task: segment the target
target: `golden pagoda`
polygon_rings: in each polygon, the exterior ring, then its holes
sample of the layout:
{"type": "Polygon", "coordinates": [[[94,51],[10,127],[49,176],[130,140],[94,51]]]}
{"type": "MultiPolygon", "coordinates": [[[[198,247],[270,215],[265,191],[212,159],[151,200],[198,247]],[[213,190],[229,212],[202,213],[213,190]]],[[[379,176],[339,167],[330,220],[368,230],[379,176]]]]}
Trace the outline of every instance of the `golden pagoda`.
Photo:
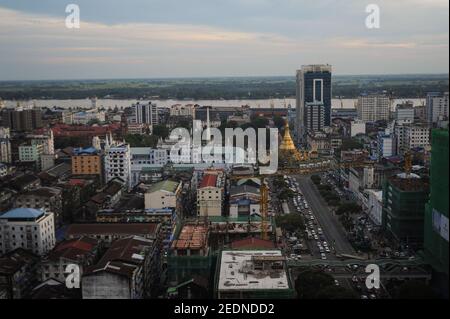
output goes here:
{"type": "Polygon", "coordinates": [[[299,161],[303,161],[308,160],[309,156],[308,157],[308,152],[299,152],[296,147],[295,144],[292,139],[288,122],[286,120],[285,129],[283,140],[279,148],[280,152],[280,154],[284,160],[288,162],[292,162],[292,160],[299,161]]]}
{"type": "Polygon", "coordinates": [[[291,136],[288,121],[286,121],[285,128],[284,137],[279,149],[281,150],[279,151],[295,151],[297,150],[291,136]]]}

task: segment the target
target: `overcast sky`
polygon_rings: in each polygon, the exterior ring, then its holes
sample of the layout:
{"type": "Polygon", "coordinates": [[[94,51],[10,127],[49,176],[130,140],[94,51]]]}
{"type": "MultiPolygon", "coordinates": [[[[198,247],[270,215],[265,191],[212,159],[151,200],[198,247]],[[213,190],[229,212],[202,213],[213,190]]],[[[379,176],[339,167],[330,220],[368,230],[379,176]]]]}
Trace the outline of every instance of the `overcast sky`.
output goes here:
{"type": "Polygon", "coordinates": [[[0,0],[0,80],[185,77],[222,76],[293,75],[302,64],[331,63],[335,74],[382,74],[449,73],[449,0],[226,0],[0,0]],[[81,29],[67,29],[65,25],[65,8],[68,3],[77,3],[81,11],[81,29]],[[364,8],[371,3],[377,3],[381,10],[381,29],[366,29],[365,22],[367,15],[364,8]]]}

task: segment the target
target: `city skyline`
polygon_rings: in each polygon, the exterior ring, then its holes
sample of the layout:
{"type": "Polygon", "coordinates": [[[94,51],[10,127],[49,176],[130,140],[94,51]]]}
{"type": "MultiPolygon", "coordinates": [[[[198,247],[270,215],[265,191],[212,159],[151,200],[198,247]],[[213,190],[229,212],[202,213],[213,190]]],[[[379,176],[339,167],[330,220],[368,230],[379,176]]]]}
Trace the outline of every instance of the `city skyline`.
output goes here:
{"type": "Polygon", "coordinates": [[[237,0],[224,4],[198,0],[195,5],[171,1],[132,1],[127,3],[98,1],[77,1],[81,11],[81,29],[67,29],[64,24],[66,3],[51,1],[32,2],[0,0],[0,36],[3,49],[0,53],[0,80],[39,80],[72,79],[221,77],[248,76],[290,76],[304,64],[327,63],[333,65],[335,75],[374,74],[420,74],[431,73],[442,74],[448,72],[448,1],[437,0],[419,1],[379,1],[381,24],[380,29],[367,29],[365,23],[368,14],[365,10],[368,4],[350,0],[344,4],[337,1],[322,1],[313,4],[303,1],[286,1],[281,4],[266,0],[237,0]],[[426,27],[416,21],[426,21],[426,27]]]}

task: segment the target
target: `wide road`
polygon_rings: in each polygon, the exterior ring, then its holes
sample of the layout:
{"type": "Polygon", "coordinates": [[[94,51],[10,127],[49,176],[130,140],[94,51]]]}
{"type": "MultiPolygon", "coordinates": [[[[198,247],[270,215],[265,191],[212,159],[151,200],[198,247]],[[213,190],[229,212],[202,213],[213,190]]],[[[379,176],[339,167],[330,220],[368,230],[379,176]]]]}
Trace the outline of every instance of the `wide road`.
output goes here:
{"type": "Polygon", "coordinates": [[[329,208],[311,180],[309,176],[302,176],[298,178],[300,188],[318,221],[322,227],[326,237],[335,248],[337,254],[355,254],[355,251],[347,238],[344,230],[337,218],[331,213],[329,208]]]}

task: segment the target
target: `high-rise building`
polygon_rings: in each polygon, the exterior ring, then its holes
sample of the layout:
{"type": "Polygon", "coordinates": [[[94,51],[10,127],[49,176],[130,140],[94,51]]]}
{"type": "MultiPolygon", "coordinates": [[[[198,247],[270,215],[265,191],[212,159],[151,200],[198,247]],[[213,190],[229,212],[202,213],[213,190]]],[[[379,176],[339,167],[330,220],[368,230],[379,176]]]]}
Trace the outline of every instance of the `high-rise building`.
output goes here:
{"type": "Polygon", "coordinates": [[[444,121],[449,119],[449,92],[442,93],[438,92],[434,92],[427,95],[426,109],[427,115],[427,120],[429,125],[437,124],[440,121],[444,121]]]}
{"type": "Polygon", "coordinates": [[[388,121],[389,119],[389,111],[390,101],[388,95],[370,94],[362,94],[358,99],[357,109],[358,115],[358,119],[367,122],[374,122],[383,120],[388,121]]]}
{"type": "Polygon", "coordinates": [[[448,295],[449,271],[449,198],[448,194],[449,184],[449,130],[433,130],[432,134],[431,169],[431,190],[430,199],[425,208],[425,221],[424,248],[426,260],[431,263],[433,268],[435,281],[441,286],[442,291],[448,295]]]}
{"type": "Polygon", "coordinates": [[[377,140],[378,148],[378,157],[381,161],[381,158],[385,158],[390,157],[394,155],[396,155],[396,145],[395,147],[396,140],[393,134],[388,130],[384,131],[386,132],[379,132],[377,140]]]}
{"type": "Polygon", "coordinates": [[[304,143],[305,134],[307,129],[305,121],[305,111],[306,103],[322,103],[324,110],[324,126],[330,126],[331,122],[331,85],[332,67],[329,65],[306,65],[297,71],[296,79],[297,83],[296,88],[297,127],[296,125],[297,141],[303,143],[304,143]]]}
{"type": "Polygon", "coordinates": [[[388,179],[385,183],[383,190],[383,228],[398,241],[407,244],[416,243],[420,245],[423,240],[424,214],[425,204],[428,199],[429,189],[429,185],[428,181],[415,174],[409,173],[402,173],[388,179]]]}
{"type": "Polygon", "coordinates": [[[127,144],[123,144],[117,146],[111,147],[106,150],[105,159],[105,171],[106,183],[115,178],[121,178],[130,189],[131,186],[131,155],[130,146],[127,144]]]}
{"type": "Polygon", "coordinates": [[[139,102],[134,105],[133,106],[135,111],[136,123],[139,124],[157,125],[158,123],[158,114],[157,105],[153,103],[150,102],[146,104],[142,104],[139,102]]]}
{"type": "Polygon", "coordinates": [[[396,144],[397,154],[403,154],[414,148],[419,147],[425,148],[430,146],[430,129],[427,125],[415,124],[410,125],[396,125],[395,128],[396,144]]]}
{"type": "Polygon", "coordinates": [[[42,118],[42,112],[40,109],[30,108],[23,108],[13,109],[10,108],[2,110],[2,125],[11,129],[15,131],[31,131],[34,129],[43,127],[42,118]]]}

